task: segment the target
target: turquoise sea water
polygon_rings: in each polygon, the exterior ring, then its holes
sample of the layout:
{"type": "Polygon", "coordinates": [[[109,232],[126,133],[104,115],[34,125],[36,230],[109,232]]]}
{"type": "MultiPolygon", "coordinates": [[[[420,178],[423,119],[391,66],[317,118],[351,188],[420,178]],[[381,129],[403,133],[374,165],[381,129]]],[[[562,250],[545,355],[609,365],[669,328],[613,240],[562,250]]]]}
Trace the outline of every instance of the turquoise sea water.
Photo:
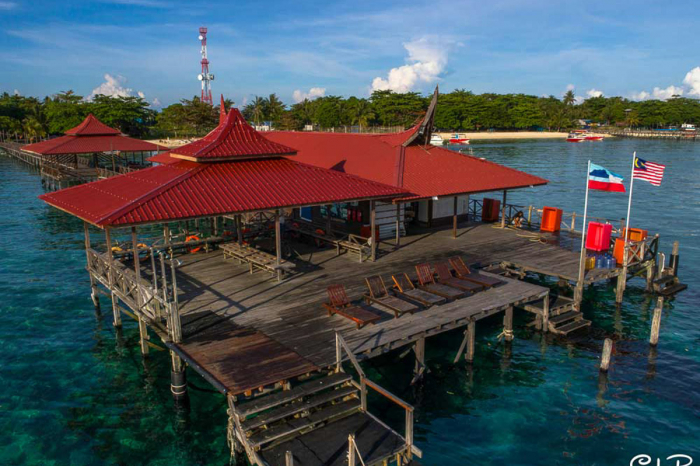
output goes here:
{"type": "MultiPolygon", "coordinates": [[[[425,452],[424,465],[626,465],[639,453],[662,458],[683,453],[700,462],[700,372],[699,271],[693,268],[700,258],[700,169],[700,145],[694,143],[635,140],[610,140],[599,143],[569,144],[558,141],[524,141],[473,144],[473,154],[548,178],[551,185],[509,194],[508,202],[554,206],[582,212],[585,165],[589,158],[629,179],[630,153],[636,149],[640,157],[667,164],[666,177],[660,188],[637,182],[631,225],[661,233],[663,250],[668,253],[673,240],[681,241],[681,279],[691,287],[666,304],[658,351],[650,351],[648,340],[654,299],[643,292],[643,279],[631,280],[621,309],[615,308],[613,287],[600,284],[586,291],[584,313],[594,322],[590,333],[568,342],[544,337],[524,327],[529,318],[516,314],[516,337],[510,355],[496,337],[500,331],[499,318],[478,323],[476,361],[473,367],[451,363],[462,336],[457,331],[427,340],[427,361],[431,371],[422,387],[408,387],[412,362],[392,354],[366,363],[370,377],[416,406],[416,443],[425,452]],[[607,381],[601,380],[597,369],[603,338],[616,339],[616,351],[607,381]]],[[[230,462],[225,442],[225,401],[200,378],[190,371],[191,411],[176,411],[169,393],[169,357],[153,350],[148,361],[141,360],[136,326],[126,318],[121,336],[115,333],[108,315],[96,317],[89,295],[81,223],[37,200],[42,191],[38,175],[24,166],[0,156],[0,397],[0,465],[224,465],[230,462]]],[[[626,216],[626,195],[592,192],[589,213],[612,218],[626,216]]],[[[371,400],[372,410],[402,430],[402,412],[380,400],[371,400]]]]}

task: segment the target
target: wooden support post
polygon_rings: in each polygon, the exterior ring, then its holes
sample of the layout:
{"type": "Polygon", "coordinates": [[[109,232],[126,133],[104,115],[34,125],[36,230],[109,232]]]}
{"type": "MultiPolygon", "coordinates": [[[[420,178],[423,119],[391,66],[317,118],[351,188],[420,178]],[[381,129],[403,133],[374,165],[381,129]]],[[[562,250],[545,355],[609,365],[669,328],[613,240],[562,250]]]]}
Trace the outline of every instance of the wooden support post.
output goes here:
{"type": "Polygon", "coordinates": [[[465,360],[470,363],[472,362],[474,357],[475,335],[475,321],[470,321],[464,333],[464,338],[462,342],[453,363],[457,363],[466,348],[465,360]]]}
{"type": "Polygon", "coordinates": [[[649,293],[653,292],[653,285],[655,273],[655,260],[650,260],[647,265],[646,270],[646,286],[645,291],[649,293]]]}
{"type": "Polygon", "coordinates": [[[600,367],[600,371],[607,372],[609,368],[613,346],[613,341],[607,337],[604,341],[603,351],[602,354],[600,367]]]}
{"type": "Polygon", "coordinates": [[[143,320],[141,307],[143,303],[143,301],[140,290],[140,282],[141,278],[140,267],[140,262],[137,237],[136,227],[131,227],[131,233],[134,269],[137,287],[136,290],[136,314],[138,318],[141,351],[143,356],[148,355],[148,347],[147,342],[148,338],[146,324],[143,320]]]}
{"type": "Polygon", "coordinates": [[[550,295],[548,291],[546,295],[543,299],[543,303],[542,326],[542,331],[546,334],[549,330],[549,325],[550,303],[550,295]]]}
{"type": "Polygon", "coordinates": [[[663,309],[664,297],[659,295],[658,299],[657,304],[654,310],[652,321],[651,333],[650,338],[650,344],[655,347],[658,344],[662,313],[663,309]]]}
{"type": "Polygon", "coordinates": [[[370,202],[370,209],[371,243],[371,260],[374,262],[376,259],[377,240],[376,239],[376,201],[372,200],[370,202]]]}
{"type": "Polygon", "coordinates": [[[114,291],[113,254],[111,240],[111,232],[108,226],[105,229],[106,244],[108,263],[109,270],[108,271],[108,278],[110,287],[113,315],[113,326],[116,328],[121,328],[122,324],[121,315],[118,304],[118,299],[114,291]]]}
{"type": "Polygon", "coordinates": [[[453,208],[453,239],[457,239],[458,218],[457,214],[458,212],[458,197],[456,196],[454,197],[453,208]]]}
{"type": "Polygon", "coordinates": [[[91,297],[95,310],[99,314],[100,312],[100,305],[97,285],[92,273],[90,249],[91,249],[91,243],[90,239],[89,226],[87,222],[84,222],[84,226],[85,244],[87,263],[90,283],[91,291],[91,297]]]}
{"type": "MultiPolygon", "coordinates": [[[[275,216],[275,237],[276,259],[276,269],[277,281],[279,282],[281,279],[282,270],[281,269],[281,249],[282,251],[281,242],[281,223],[280,219],[282,215],[282,210],[278,209],[275,216]]],[[[330,223],[329,221],[328,231],[330,232],[330,223]]],[[[330,212],[329,217],[330,219],[330,212]]]]}
{"type": "Polygon", "coordinates": [[[507,209],[506,205],[507,195],[507,190],[504,190],[503,192],[502,211],[501,228],[505,228],[506,224],[506,215],[507,209]]]}
{"type": "Polygon", "coordinates": [[[401,225],[401,204],[397,203],[396,206],[396,239],[395,246],[397,249],[400,247],[401,225]]]}
{"type": "Polygon", "coordinates": [[[575,231],[576,213],[574,213],[576,212],[572,213],[571,225],[570,226],[570,231],[575,231]]]}
{"type": "Polygon", "coordinates": [[[425,364],[425,338],[421,338],[416,341],[414,348],[415,358],[414,372],[414,376],[411,382],[411,386],[414,384],[423,377],[426,369],[425,364]]]}
{"type": "Polygon", "coordinates": [[[532,215],[533,206],[531,204],[528,208],[528,215],[527,219],[528,227],[532,226],[531,225],[532,215]]]}
{"type": "Polygon", "coordinates": [[[326,223],[326,234],[329,236],[333,235],[332,234],[332,223],[331,214],[332,204],[331,206],[330,204],[326,206],[326,212],[327,216],[326,223]]]}
{"type": "Polygon", "coordinates": [[[285,466],[293,466],[294,464],[293,455],[291,451],[287,450],[285,453],[285,466]]]}
{"type": "Polygon", "coordinates": [[[236,228],[238,243],[240,245],[243,243],[242,218],[241,214],[237,214],[235,217],[236,228]]]}
{"type": "Polygon", "coordinates": [[[672,271],[673,277],[677,277],[679,262],[679,241],[674,241],[671,255],[670,260],[669,266],[672,271]]]}
{"type": "Polygon", "coordinates": [[[354,443],[354,436],[355,435],[351,434],[348,437],[348,466],[357,466],[356,449],[354,443]]]}
{"type": "Polygon", "coordinates": [[[180,357],[173,351],[171,351],[171,392],[176,402],[181,402],[187,399],[188,394],[187,393],[186,366],[180,357]]]}
{"type": "Polygon", "coordinates": [[[624,250],[625,253],[624,264],[617,278],[616,289],[616,303],[621,304],[623,300],[624,292],[626,287],[627,271],[627,253],[628,249],[626,244],[624,250]]]}
{"type": "Polygon", "coordinates": [[[513,341],[514,337],[513,328],[513,315],[514,309],[512,305],[506,308],[503,322],[504,326],[503,335],[506,342],[513,341]]]}

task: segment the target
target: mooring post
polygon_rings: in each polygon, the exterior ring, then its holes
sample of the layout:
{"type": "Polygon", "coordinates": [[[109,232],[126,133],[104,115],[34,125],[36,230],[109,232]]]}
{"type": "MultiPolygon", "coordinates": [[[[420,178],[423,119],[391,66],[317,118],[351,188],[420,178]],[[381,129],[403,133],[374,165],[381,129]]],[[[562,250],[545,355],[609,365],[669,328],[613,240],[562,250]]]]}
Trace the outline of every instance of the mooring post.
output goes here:
{"type": "Polygon", "coordinates": [[[679,242],[674,240],[672,252],[671,254],[669,267],[671,268],[673,276],[677,277],[678,270],[679,264],[679,242]]]}
{"type": "Polygon", "coordinates": [[[604,341],[603,351],[602,354],[600,367],[600,371],[607,372],[609,368],[613,346],[613,341],[607,337],[604,341]]]}
{"type": "Polygon", "coordinates": [[[122,327],[121,315],[118,304],[118,298],[114,291],[113,254],[111,240],[111,231],[109,227],[105,227],[106,244],[108,263],[108,277],[110,289],[113,314],[113,326],[118,329],[122,327]]]}
{"type": "Polygon", "coordinates": [[[97,285],[95,279],[93,275],[91,263],[91,252],[90,254],[91,245],[89,229],[89,226],[87,222],[84,222],[85,247],[86,251],[87,264],[91,290],[91,297],[97,314],[100,314],[100,305],[97,285]]]}
{"type": "Polygon", "coordinates": [[[659,295],[656,306],[653,313],[652,324],[651,328],[650,343],[652,346],[656,346],[658,344],[662,313],[663,311],[664,297],[659,295]]]}
{"type": "Polygon", "coordinates": [[[171,390],[174,400],[178,403],[183,402],[188,398],[186,372],[186,366],[180,357],[175,352],[171,350],[171,390]]]}
{"type": "Polygon", "coordinates": [[[506,308],[503,323],[504,327],[503,334],[505,342],[510,342],[514,340],[513,325],[513,315],[514,309],[512,305],[506,308]]]}

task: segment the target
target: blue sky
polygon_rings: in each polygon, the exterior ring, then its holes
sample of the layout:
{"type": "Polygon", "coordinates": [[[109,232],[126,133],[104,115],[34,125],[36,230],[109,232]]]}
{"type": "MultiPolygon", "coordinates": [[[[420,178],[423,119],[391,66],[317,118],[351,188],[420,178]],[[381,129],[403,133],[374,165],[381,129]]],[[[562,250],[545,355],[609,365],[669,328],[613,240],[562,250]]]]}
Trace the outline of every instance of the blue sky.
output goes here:
{"type": "Polygon", "coordinates": [[[666,97],[674,93],[700,97],[700,37],[697,32],[700,13],[691,3],[671,1],[544,1],[540,0],[446,1],[252,1],[108,0],[0,0],[0,91],[42,96],[69,89],[86,96],[101,85],[104,92],[142,93],[148,101],[166,105],[198,93],[199,53],[198,26],[209,27],[209,55],[215,95],[221,93],[241,104],[255,96],[276,92],[287,104],[306,95],[368,95],[374,87],[427,92],[438,82],[443,90],[463,88],[478,92],[546,94],[560,95],[571,85],[580,97],[601,93],[635,98],[666,97]]]}

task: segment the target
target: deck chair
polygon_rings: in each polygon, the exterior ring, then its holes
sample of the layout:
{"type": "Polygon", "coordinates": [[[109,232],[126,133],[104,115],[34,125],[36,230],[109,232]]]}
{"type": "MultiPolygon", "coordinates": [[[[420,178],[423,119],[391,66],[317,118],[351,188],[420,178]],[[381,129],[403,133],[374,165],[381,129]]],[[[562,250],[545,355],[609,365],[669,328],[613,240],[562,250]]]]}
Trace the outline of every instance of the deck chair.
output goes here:
{"type": "Polygon", "coordinates": [[[420,285],[419,288],[447,299],[452,300],[464,297],[467,293],[464,291],[442,284],[436,283],[430,264],[424,263],[415,266],[418,279],[420,285]]]}
{"type": "Polygon", "coordinates": [[[374,302],[386,307],[394,312],[397,319],[402,313],[411,313],[411,314],[420,308],[411,302],[405,300],[392,295],[388,291],[381,277],[377,275],[365,278],[369,292],[365,294],[365,298],[368,304],[374,302]]]}
{"type": "Polygon", "coordinates": [[[328,311],[329,315],[337,314],[351,320],[356,323],[358,330],[366,325],[380,320],[380,316],[370,311],[357,306],[352,305],[347,296],[345,289],[343,285],[330,285],[327,290],[330,303],[323,303],[323,307],[328,311]]]}
{"type": "Polygon", "coordinates": [[[444,303],[447,300],[444,298],[415,287],[413,283],[406,273],[402,273],[392,276],[396,293],[402,297],[418,302],[427,307],[438,304],[444,303]]]}
{"type": "Polygon", "coordinates": [[[484,285],[459,278],[452,276],[447,261],[433,264],[433,267],[437,275],[437,279],[438,283],[450,286],[467,292],[474,293],[485,289],[484,285]]]}
{"type": "Polygon", "coordinates": [[[490,277],[471,271],[460,256],[454,256],[449,258],[449,262],[455,270],[456,273],[459,278],[483,285],[486,287],[492,287],[505,282],[496,278],[490,277]]]}

